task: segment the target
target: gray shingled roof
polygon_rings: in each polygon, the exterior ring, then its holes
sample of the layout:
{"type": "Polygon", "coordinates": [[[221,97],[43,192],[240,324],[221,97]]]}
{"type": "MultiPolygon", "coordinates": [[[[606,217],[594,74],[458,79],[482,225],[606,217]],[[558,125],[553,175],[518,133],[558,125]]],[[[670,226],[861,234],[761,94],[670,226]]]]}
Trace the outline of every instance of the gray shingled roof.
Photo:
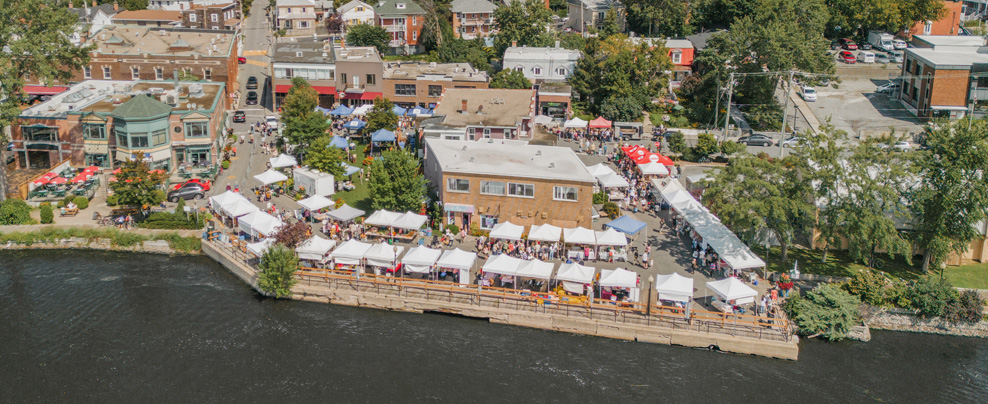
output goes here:
{"type": "Polygon", "coordinates": [[[454,0],[451,5],[451,11],[455,13],[491,13],[495,10],[496,6],[492,3],[486,0],[454,0]]]}
{"type": "Polygon", "coordinates": [[[379,15],[400,15],[421,14],[425,14],[424,10],[412,0],[385,0],[378,2],[375,6],[375,12],[379,15]],[[405,5],[403,9],[398,7],[401,4],[405,5]]]}
{"type": "Polygon", "coordinates": [[[80,22],[87,22],[94,17],[98,11],[103,11],[104,14],[111,17],[117,13],[114,9],[114,5],[111,3],[105,3],[95,6],[97,7],[89,7],[69,8],[68,11],[77,15],[80,22]],[[86,14],[87,8],[89,13],[88,15],[86,14]]]}

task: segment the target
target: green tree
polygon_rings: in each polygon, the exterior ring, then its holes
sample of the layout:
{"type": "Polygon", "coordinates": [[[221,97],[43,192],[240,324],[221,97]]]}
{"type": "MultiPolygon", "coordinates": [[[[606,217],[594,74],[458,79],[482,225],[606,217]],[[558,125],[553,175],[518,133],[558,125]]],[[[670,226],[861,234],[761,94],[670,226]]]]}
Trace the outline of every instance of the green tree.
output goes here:
{"type": "Polygon", "coordinates": [[[667,49],[660,45],[653,47],[644,42],[636,45],[623,35],[617,34],[606,39],[592,38],[588,39],[584,55],[578,62],[570,82],[580,98],[580,102],[585,103],[589,112],[606,116],[612,119],[637,120],[652,98],[657,97],[666,91],[668,80],[667,71],[672,70],[667,49]],[[632,115],[621,111],[633,110],[632,115]],[[607,114],[619,113],[620,117],[607,114]]]}
{"type": "Polygon", "coordinates": [[[639,121],[643,114],[643,108],[645,100],[643,98],[634,96],[610,96],[601,102],[597,110],[599,114],[616,121],[639,121]]]}
{"type": "Polygon", "coordinates": [[[605,39],[613,35],[621,32],[620,23],[619,25],[616,9],[612,7],[605,12],[605,17],[600,29],[599,32],[600,37],[605,39]]]}
{"type": "Polygon", "coordinates": [[[706,29],[719,28],[727,28],[737,20],[745,16],[753,14],[758,1],[748,0],[703,0],[696,2],[696,9],[692,12],[694,19],[694,25],[700,28],[706,29]]]}
{"type": "Polygon", "coordinates": [[[674,153],[682,155],[686,153],[688,149],[685,143],[684,135],[679,132],[672,132],[667,138],[670,150],[674,153]]]}
{"type": "Polygon", "coordinates": [[[527,79],[521,71],[510,69],[504,69],[493,76],[490,83],[490,88],[501,89],[528,89],[532,87],[531,81],[527,79]]]}
{"type": "Polygon", "coordinates": [[[629,29],[648,37],[683,37],[690,34],[692,30],[689,24],[689,3],[682,0],[630,0],[626,2],[627,8],[627,18],[629,25],[629,29]]]}
{"type": "Polygon", "coordinates": [[[318,104],[318,93],[304,78],[298,77],[294,77],[291,81],[292,84],[281,105],[281,114],[282,120],[286,121],[306,116],[309,112],[314,111],[318,104]]]}
{"type": "Polygon", "coordinates": [[[546,30],[551,22],[552,13],[541,0],[518,0],[497,8],[494,12],[494,29],[497,33],[494,37],[494,44],[498,54],[502,54],[514,41],[519,46],[541,47],[551,45],[553,36],[546,30]]]}
{"type": "Polygon", "coordinates": [[[299,118],[293,118],[286,120],[284,132],[284,137],[297,147],[299,154],[304,155],[310,144],[318,138],[326,135],[329,125],[326,118],[319,111],[309,111],[299,118]]]}
{"type": "Polygon", "coordinates": [[[821,261],[826,263],[829,251],[834,246],[840,246],[843,237],[846,233],[845,225],[847,220],[848,209],[852,209],[848,182],[849,177],[848,166],[845,156],[848,152],[846,145],[849,139],[845,131],[836,129],[829,121],[816,132],[809,132],[802,134],[806,140],[799,154],[813,162],[813,169],[808,172],[814,187],[814,195],[818,206],[815,229],[819,234],[819,238],[824,244],[824,251],[821,261]]]}
{"type": "Polygon", "coordinates": [[[911,302],[911,308],[919,311],[920,315],[924,317],[943,317],[947,312],[949,306],[955,303],[958,297],[958,293],[947,280],[937,279],[929,276],[925,276],[914,282],[909,289],[909,298],[911,302]]]}
{"type": "Polygon", "coordinates": [[[472,40],[468,40],[457,38],[450,38],[446,40],[438,47],[437,57],[440,62],[445,63],[468,63],[473,67],[480,70],[491,71],[491,65],[490,61],[493,55],[490,48],[485,47],[483,38],[478,37],[472,40]]]}
{"type": "Polygon", "coordinates": [[[31,224],[34,222],[30,215],[30,208],[25,201],[17,199],[8,199],[0,202],[0,225],[14,225],[31,224]]]}
{"type": "Polygon", "coordinates": [[[746,145],[732,141],[726,141],[721,144],[720,149],[725,156],[729,156],[740,153],[746,153],[746,145]]]}
{"type": "Polygon", "coordinates": [[[697,141],[696,145],[692,149],[692,154],[696,157],[706,157],[719,151],[719,147],[716,138],[710,133],[705,132],[698,135],[697,141]]]}
{"type": "Polygon", "coordinates": [[[152,173],[146,164],[138,159],[123,162],[119,168],[120,172],[116,175],[117,181],[109,183],[111,189],[121,205],[136,207],[149,207],[160,203],[163,198],[161,189],[168,175],[162,172],[152,173]]]}
{"type": "Polygon", "coordinates": [[[39,213],[40,215],[40,222],[43,224],[48,224],[53,223],[54,217],[53,209],[50,203],[45,203],[41,204],[39,213]]]}
{"type": "Polygon", "coordinates": [[[24,91],[25,77],[29,76],[32,82],[39,82],[50,85],[58,81],[65,83],[71,78],[74,71],[89,63],[91,46],[79,47],[72,45],[69,40],[79,19],[64,7],[55,7],[47,0],[21,0],[15,1],[5,1],[0,12],[0,84],[0,150],[0,201],[5,201],[8,189],[6,170],[8,136],[6,129],[15,121],[20,113],[21,101],[27,97],[24,91]]]}
{"type": "Polygon", "coordinates": [[[147,9],[148,4],[148,0],[118,0],[118,4],[122,10],[142,10],[147,9]]]}
{"type": "Polygon", "coordinates": [[[383,53],[388,50],[388,44],[390,37],[383,27],[367,24],[356,24],[348,27],[346,34],[346,43],[351,46],[360,46],[375,47],[379,52],[383,53]]]}
{"type": "Polygon", "coordinates": [[[582,51],[586,48],[586,38],[584,38],[582,34],[574,32],[561,32],[557,34],[556,39],[560,41],[560,47],[567,49],[582,51]]]}
{"type": "Polygon", "coordinates": [[[426,182],[420,171],[420,164],[418,158],[406,149],[384,150],[381,159],[375,159],[369,168],[369,189],[373,209],[385,209],[398,212],[411,211],[417,212],[423,203],[426,193],[426,182]]]}
{"type": "Polygon", "coordinates": [[[923,270],[941,266],[951,254],[963,252],[978,235],[975,225],[986,218],[986,208],[988,204],[988,184],[983,176],[988,169],[988,123],[984,120],[969,122],[938,122],[925,130],[926,144],[929,150],[922,152],[916,162],[920,178],[920,184],[910,195],[910,207],[915,218],[916,240],[920,248],[924,249],[923,270]]]}
{"type": "Polygon", "coordinates": [[[734,160],[715,176],[715,180],[704,194],[704,200],[725,224],[749,242],[756,241],[759,234],[764,228],[770,231],[781,247],[782,261],[787,262],[789,248],[793,243],[797,233],[808,225],[813,216],[812,190],[809,182],[798,167],[798,160],[791,157],[784,161],[771,161],[748,155],[734,160]]]}
{"type": "Polygon", "coordinates": [[[311,145],[307,150],[304,164],[314,169],[331,174],[338,180],[344,176],[344,171],[341,163],[345,162],[346,154],[342,149],[330,146],[331,136],[325,135],[313,141],[311,145]]]}
{"type": "Polygon", "coordinates": [[[944,17],[947,12],[943,0],[826,0],[828,7],[831,11],[828,23],[828,32],[835,36],[855,36],[856,31],[863,34],[872,30],[882,30],[893,34],[912,27],[916,23],[922,21],[935,21],[944,17]]]}
{"type": "Polygon", "coordinates": [[[298,282],[294,275],[298,268],[298,259],[294,251],[280,244],[274,244],[262,255],[259,267],[262,270],[258,277],[258,287],[267,293],[272,294],[279,298],[284,298],[292,295],[292,287],[298,282]]]}
{"type": "Polygon", "coordinates": [[[390,101],[382,97],[377,97],[374,101],[373,108],[367,113],[367,124],[365,128],[365,133],[372,133],[380,129],[392,131],[396,130],[399,119],[393,110],[394,104],[390,101]]]}
{"type": "Polygon", "coordinates": [[[851,328],[859,323],[858,307],[860,304],[860,300],[835,284],[826,284],[806,293],[805,297],[796,300],[793,319],[798,325],[801,333],[812,337],[819,336],[830,341],[835,341],[844,339],[851,328]]]}

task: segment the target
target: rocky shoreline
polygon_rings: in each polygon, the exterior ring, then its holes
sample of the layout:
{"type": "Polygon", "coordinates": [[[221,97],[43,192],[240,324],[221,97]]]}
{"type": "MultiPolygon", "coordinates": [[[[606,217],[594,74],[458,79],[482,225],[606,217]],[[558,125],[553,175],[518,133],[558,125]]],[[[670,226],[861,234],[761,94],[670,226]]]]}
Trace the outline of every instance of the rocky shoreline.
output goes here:
{"type": "Polygon", "coordinates": [[[862,318],[866,326],[873,329],[909,332],[914,332],[967,337],[988,338],[988,321],[982,321],[973,324],[961,323],[953,323],[941,318],[923,318],[907,310],[897,309],[885,309],[873,307],[862,308],[862,318]]]}

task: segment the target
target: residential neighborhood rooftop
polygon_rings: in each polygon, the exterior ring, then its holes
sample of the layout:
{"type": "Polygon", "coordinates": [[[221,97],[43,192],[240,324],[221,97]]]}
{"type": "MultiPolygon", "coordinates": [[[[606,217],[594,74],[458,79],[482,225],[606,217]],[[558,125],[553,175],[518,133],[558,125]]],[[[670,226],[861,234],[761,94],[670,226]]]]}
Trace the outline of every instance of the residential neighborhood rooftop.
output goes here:
{"type": "Polygon", "coordinates": [[[516,125],[521,119],[532,115],[534,108],[534,90],[496,89],[453,89],[445,89],[434,112],[435,115],[444,115],[443,125],[454,127],[462,127],[471,125],[508,127],[516,125]],[[464,101],[467,106],[466,110],[462,110],[464,101]]]}
{"type": "Polygon", "coordinates": [[[179,22],[182,20],[181,11],[157,10],[127,10],[121,11],[112,17],[114,21],[122,20],[145,21],[166,21],[179,22]]]}
{"type": "Polygon", "coordinates": [[[988,47],[950,47],[946,49],[940,48],[910,48],[906,50],[906,55],[911,54],[922,60],[926,63],[941,69],[952,67],[956,67],[961,69],[965,69],[976,63],[981,64],[988,63],[988,47]]]}
{"type": "Polygon", "coordinates": [[[345,61],[368,62],[383,63],[379,53],[375,47],[345,47],[343,48],[334,48],[335,54],[335,59],[338,61],[345,61]]]}
{"type": "Polygon", "coordinates": [[[513,46],[505,49],[504,59],[543,60],[553,59],[556,60],[578,60],[582,54],[580,51],[557,47],[539,47],[513,46]]]}
{"type": "Polygon", "coordinates": [[[332,64],[335,60],[334,44],[325,37],[289,37],[279,38],[275,44],[272,59],[274,63],[317,63],[332,64]]]}
{"type": "Polygon", "coordinates": [[[458,81],[468,81],[485,82],[489,79],[487,72],[475,69],[468,63],[438,63],[416,62],[386,62],[384,72],[384,78],[389,79],[406,79],[427,78],[433,80],[439,80],[446,79],[458,81]]]}
{"type": "Polygon", "coordinates": [[[978,36],[948,35],[915,35],[911,38],[913,42],[924,43],[934,47],[945,46],[961,46],[974,47],[985,46],[986,42],[984,37],[978,36]]]}
{"type": "Polygon", "coordinates": [[[522,178],[533,178],[593,183],[594,179],[587,170],[583,163],[571,148],[523,144],[517,141],[505,141],[494,139],[487,141],[469,142],[429,138],[425,140],[427,148],[431,150],[443,172],[447,172],[522,178]]]}
{"type": "Polygon", "coordinates": [[[455,13],[493,13],[497,6],[494,4],[486,0],[454,0],[451,4],[451,11],[455,13]]]}
{"type": "Polygon", "coordinates": [[[375,13],[379,15],[400,15],[421,14],[425,14],[425,12],[414,0],[382,0],[375,3],[374,8],[375,13]]]}
{"type": "Polygon", "coordinates": [[[176,110],[211,110],[223,93],[224,84],[213,82],[178,82],[182,92],[175,92],[175,81],[160,81],[148,82],[109,80],[87,80],[72,86],[66,91],[51,97],[49,100],[21,111],[20,117],[31,118],[55,118],[64,117],[71,113],[87,113],[108,114],[135,96],[143,96],[149,94],[157,100],[162,100],[176,110]]]}
{"type": "Polygon", "coordinates": [[[213,30],[201,29],[145,27],[131,27],[110,25],[97,32],[86,44],[94,44],[98,53],[128,54],[132,55],[145,54],[184,56],[197,54],[203,56],[228,56],[233,48],[236,32],[232,30],[213,30]]]}

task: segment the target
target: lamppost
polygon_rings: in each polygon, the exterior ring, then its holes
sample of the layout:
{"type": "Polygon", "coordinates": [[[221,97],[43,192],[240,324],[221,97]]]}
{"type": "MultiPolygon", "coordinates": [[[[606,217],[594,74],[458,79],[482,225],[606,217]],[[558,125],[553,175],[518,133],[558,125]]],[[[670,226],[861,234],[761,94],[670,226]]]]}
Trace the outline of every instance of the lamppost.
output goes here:
{"type": "MultiPolygon", "coordinates": [[[[397,246],[393,246],[394,259],[393,264],[394,267],[396,272],[398,271],[398,265],[397,260],[398,248],[397,246]]],[[[399,277],[403,277],[401,273],[399,273],[399,277]]]]}
{"type": "Polygon", "coordinates": [[[646,313],[648,318],[650,318],[651,310],[653,304],[651,299],[652,295],[652,291],[654,286],[654,277],[651,275],[649,275],[648,280],[648,296],[646,313]]]}

